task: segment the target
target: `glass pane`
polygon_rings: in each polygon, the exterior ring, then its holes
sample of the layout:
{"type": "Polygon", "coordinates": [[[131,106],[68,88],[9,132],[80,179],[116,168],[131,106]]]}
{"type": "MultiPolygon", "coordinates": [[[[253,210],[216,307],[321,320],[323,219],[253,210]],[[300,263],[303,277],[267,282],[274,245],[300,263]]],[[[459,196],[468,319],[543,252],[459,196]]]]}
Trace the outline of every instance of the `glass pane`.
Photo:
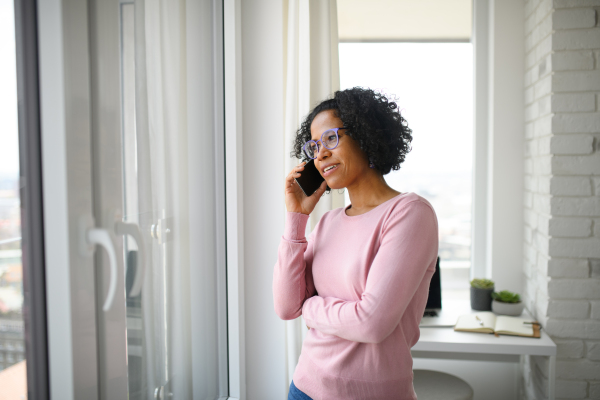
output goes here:
{"type": "MultiPolygon", "coordinates": [[[[472,120],[472,45],[468,43],[341,43],[339,47],[340,53],[340,77],[342,89],[358,86],[368,87],[397,97],[397,104],[413,132],[412,150],[407,156],[399,171],[393,171],[384,177],[389,185],[400,192],[415,192],[430,201],[436,211],[439,225],[439,251],[443,299],[468,299],[471,250],[471,228],[472,120]]],[[[347,206],[350,200],[345,193],[347,206]]]]}
{"type": "MultiPolygon", "coordinates": [[[[122,140],[122,160],[123,222],[138,226],[142,236],[142,245],[131,235],[124,236],[128,392],[130,399],[216,399],[227,395],[225,315],[225,296],[224,263],[218,260],[219,216],[216,200],[215,164],[216,132],[214,120],[219,111],[215,109],[214,92],[206,89],[214,84],[214,39],[208,23],[213,15],[204,16],[201,34],[188,41],[186,26],[195,8],[182,2],[163,7],[157,1],[120,2],[120,48],[122,140]],[[188,71],[198,57],[208,69],[188,71]],[[142,276],[141,292],[135,293],[137,275],[142,276]],[[197,129],[193,121],[199,115],[203,122],[202,129],[197,129]],[[202,86],[192,85],[200,79],[202,86]],[[192,45],[203,42],[205,47],[192,45]]],[[[207,12],[211,2],[205,1],[202,9],[207,12]]]]}
{"type": "Polygon", "coordinates": [[[19,160],[15,40],[13,0],[0,0],[0,89],[0,120],[2,124],[0,131],[0,389],[3,399],[18,400],[27,399],[23,314],[22,309],[23,303],[20,202],[19,191],[19,160]]]}
{"type": "MultiPolygon", "coordinates": [[[[134,11],[135,7],[133,3],[121,4],[121,40],[122,110],[123,182],[124,195],[123,202],[123,222],[139,224],[139,220],[137,160],[137,141],[135,127],[135,19],[134,11]]],[[[141,294],[134,297],[130,295],[138,265],[139,250],[136,242],[131,236],[124,236],[124,262],[126,274],[125,279],[127,314],[127,341],[128,383],[129,399],[144,399],[145,379],[142,379],[143,347],[142,317],[141,308],[141,294]]]]}

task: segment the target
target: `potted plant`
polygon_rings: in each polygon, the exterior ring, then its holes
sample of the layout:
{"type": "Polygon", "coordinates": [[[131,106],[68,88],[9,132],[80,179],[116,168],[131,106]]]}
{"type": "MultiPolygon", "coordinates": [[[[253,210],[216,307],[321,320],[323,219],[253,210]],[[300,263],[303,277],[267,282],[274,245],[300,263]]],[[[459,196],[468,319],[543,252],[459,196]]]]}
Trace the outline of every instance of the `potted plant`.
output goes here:
{"type": "Polygon", "coordinates": [[[492,303],[492,311],[496,314],[503,315],[518,316],[522,314],[524,307],[523,301],[521,303],[520,295],[516,293],[511,292],[507,290],[504,290],[500,292],[493,292],[492,295],[493,302],[492,303]]]}
{"type": "Polygon", "coordinates": [[[487,279],[476,279],[471,280],[470,285],[471,285],[470,290],[471,308],[475,310],[482,311],[491,311],[491,307],[492,299],[491,295],[494,290],[494,281],[487,279]]]}

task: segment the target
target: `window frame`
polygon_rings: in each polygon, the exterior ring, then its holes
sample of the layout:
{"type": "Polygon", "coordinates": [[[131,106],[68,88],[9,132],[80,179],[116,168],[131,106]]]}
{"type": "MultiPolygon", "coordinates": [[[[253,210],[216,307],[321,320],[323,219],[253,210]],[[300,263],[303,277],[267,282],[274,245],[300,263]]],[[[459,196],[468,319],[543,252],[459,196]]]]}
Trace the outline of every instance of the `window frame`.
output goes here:
{"type": "Polygon", "coordinates": [[[30,397],[42,400],[48,399],[49,391],[49,379],[46,300],[46,290],[42,182],[41,145],[39,94],[37,4],[35,0],[14,1],[17,74],[17,94],[19,101],[18,117],[19,155],[21,187],[20,194],[21,204],[22,256],[24,305],[23,310],[25,350],[27,377],[27,391],[30,397]]]}
{"type": "Polygon", "coordinates": [[[245,335],[244,288],[245,283],[244,272],[244,209],[242,117],[242,67],[241,0],[223,0],[224,52],[223,56],[225,121],[225,171],[227,251],[227,284],[229,371],[229,400],[246,399],[245,335]]]}

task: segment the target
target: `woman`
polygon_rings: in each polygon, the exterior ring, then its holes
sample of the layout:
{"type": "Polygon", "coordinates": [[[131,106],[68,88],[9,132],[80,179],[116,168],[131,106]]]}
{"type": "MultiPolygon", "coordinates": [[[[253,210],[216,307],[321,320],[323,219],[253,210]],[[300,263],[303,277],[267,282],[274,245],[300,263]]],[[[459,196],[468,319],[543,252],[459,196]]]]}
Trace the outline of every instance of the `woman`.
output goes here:
{"type": "Polygon", "coordinates": [[[285,179],[286,222],[278,251],[278,259],[274,269],[273,288],[275,310],[280,319],[291,320],[303,315],[309,329],[290,387],[289,399],[306,399],[325,400],[414,399],[411,348],[419,338],[419,323],[425,308],[430,280],[435,268],[438,249],[438,230],[436,214],[429,202],[415,193],[401,193],[388,186],[383,175],[399,168],[410,148],[411,132],[395,103],[369,89],[354,88],[336,92],[333,99],[323,101],[309,114],[297,132],[293,155],[312,159],[325,180],[314,194],[307,198],[293,179],[301,175],[305,161],[295,167],[285,179]],[[306,240],[305,229],[308,218],[327,187],[334,189],[348,188],[351,205],[326,212],[306,240]]]}

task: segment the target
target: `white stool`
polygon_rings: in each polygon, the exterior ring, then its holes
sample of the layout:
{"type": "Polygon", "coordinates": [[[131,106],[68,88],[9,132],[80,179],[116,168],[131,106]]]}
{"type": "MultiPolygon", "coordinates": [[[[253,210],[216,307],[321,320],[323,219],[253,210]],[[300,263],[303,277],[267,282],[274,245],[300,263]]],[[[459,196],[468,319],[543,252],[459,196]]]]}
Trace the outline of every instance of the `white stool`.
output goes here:
{"type": "Polygon", "coordinates": [[[473,390],[469,384],[456,376],[441,372],[429,370],[413,370],[414,377],[413,380],[413,386],[419,400],[473,400],[473,390]]]}

